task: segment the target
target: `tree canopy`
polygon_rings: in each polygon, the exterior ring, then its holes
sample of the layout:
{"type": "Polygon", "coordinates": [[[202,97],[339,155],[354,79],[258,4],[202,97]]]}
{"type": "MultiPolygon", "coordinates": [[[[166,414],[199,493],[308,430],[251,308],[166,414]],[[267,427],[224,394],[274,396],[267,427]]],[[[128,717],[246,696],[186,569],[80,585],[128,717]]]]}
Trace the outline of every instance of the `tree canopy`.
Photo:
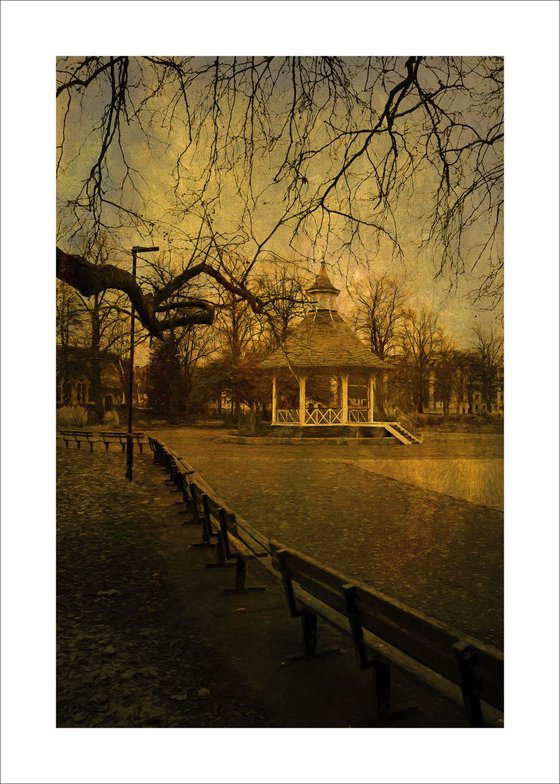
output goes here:
{"type": "Polygon", "coordinates": [[[231,57],[60,57],[57,72],[58,130],[57,160],[59,223],[57,275],[87,296],[111,287],[128,293],[146,330],[157,337],[174,325],[212,322],[215,300],[193,295],[193,283],[202,288],[212,279],[259,310],[264,303],[250,291],[254,268],[271,254],[302,263],[328,251],[329,259],[342,264],[367,263],[377,249],[401,258],[404,242],[431,260],[434,275],[444,276],[452,286],[461,276],[469,276],[473,299],[497,301],[502,282],[503,134],[503,61],[492,57],[439,58],[231,57]],[[113,264],[91,266],[86,254],[76,253],[76,242],[101,230],[121,236],[122,252],[140,239],[160,244],[163,237],[174,253],[176,278],[159,287],[151,281],[135,283],[116,257],[113,264]]]}

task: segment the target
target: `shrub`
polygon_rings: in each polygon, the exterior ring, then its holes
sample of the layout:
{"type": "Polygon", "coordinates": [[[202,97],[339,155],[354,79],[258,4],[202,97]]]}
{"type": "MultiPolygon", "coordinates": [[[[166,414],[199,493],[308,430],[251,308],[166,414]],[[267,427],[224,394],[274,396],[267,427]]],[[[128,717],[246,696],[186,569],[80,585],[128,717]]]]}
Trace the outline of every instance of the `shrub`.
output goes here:
{"type": "Polygon", "coordinates": [[[57,425],[64,427],[84,427],[87,423],[88,417],[88,413],[86,409],[78,405],[68,405],[60,408],[57,412],[57,425]]]}
{"type": "Polygon", "coordinates": [[[119,417],[118,413],[115,409],[111,409],[113,410],[106,411],[103,416],[102,420],[102,424],[110,426],[115,426],[119,425],[119,417]]]}

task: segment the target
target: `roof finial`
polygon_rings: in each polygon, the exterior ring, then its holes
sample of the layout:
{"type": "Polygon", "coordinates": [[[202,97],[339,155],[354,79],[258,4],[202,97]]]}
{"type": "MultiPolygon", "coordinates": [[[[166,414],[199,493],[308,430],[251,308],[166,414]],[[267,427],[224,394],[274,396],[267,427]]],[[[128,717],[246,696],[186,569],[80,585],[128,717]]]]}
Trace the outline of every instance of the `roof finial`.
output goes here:
{"type": "Polygon", "coordinates": [[[307,290],[315,302],[317,310],[328,310],[332,311],[336,310],[336,298],[341,291],[334,287],[328,275],[324,258],[321,262],[320,271],[315,280],[314,284],[307,290]]]}

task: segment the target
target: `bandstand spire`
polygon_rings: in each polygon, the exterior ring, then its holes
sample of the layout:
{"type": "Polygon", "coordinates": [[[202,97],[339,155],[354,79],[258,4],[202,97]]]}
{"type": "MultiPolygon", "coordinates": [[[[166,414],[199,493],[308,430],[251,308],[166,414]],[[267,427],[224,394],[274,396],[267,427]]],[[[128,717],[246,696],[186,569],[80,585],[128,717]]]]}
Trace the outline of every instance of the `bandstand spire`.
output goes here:
{"type": "Polygon", "coordinates": [[[340,292],[332,283],[328,275],[324,259],[321,263],[321,268],[312,286],[306,291],[315,302],[316,310],[337,311],[336,299],[340,292]]]}

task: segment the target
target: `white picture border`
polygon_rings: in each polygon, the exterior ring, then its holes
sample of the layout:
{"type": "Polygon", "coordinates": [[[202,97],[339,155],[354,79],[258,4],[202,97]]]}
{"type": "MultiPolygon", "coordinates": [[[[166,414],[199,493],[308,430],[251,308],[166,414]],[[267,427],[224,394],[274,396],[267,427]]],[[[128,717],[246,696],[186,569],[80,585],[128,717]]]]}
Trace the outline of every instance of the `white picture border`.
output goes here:
{"type": "Polygon", "coordinates": [[[2,782],[556,782],[558,777],[558,8],[556,2],[2,2],[2,620],[2,782]],[[55,729],[55,541],[54,536],[55,246],[55,57],[61,54],[171,54],[504,55],[506,64],[506,725],[504,730],[151,730],[55,729]]]}

